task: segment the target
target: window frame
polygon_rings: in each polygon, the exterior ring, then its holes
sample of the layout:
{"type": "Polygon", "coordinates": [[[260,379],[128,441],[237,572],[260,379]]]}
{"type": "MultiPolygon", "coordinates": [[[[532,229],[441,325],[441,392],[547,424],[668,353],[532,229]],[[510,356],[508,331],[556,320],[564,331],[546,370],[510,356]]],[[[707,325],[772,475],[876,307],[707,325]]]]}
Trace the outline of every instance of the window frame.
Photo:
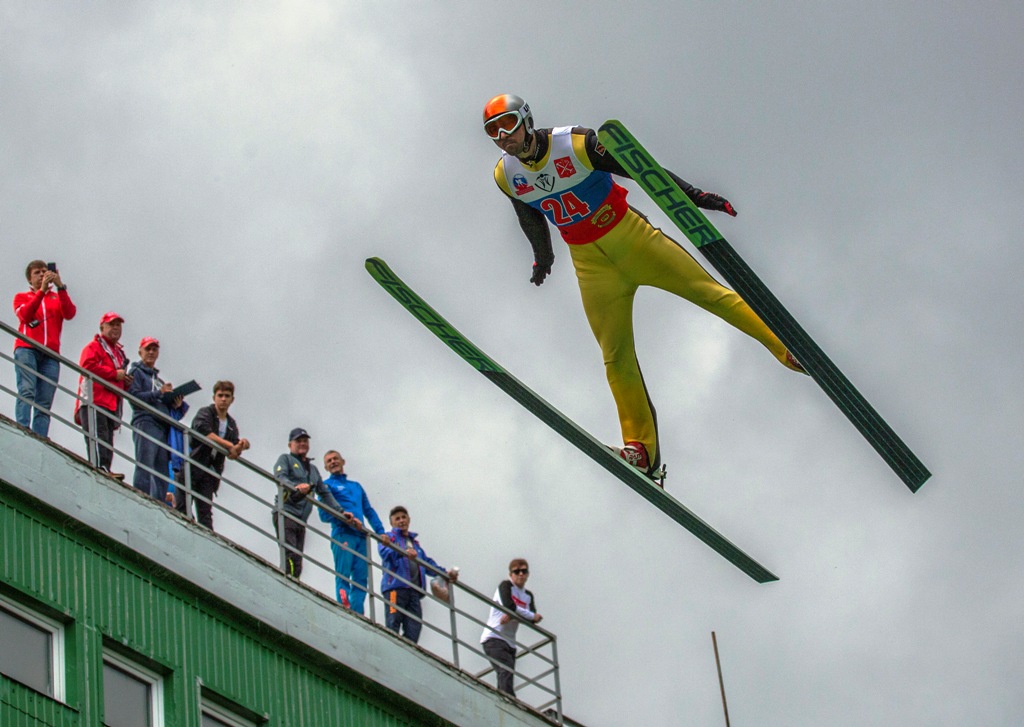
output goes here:
{"type": "Polygon", "coordinates": [[[57,701],[67,705],[67,696],[66,692],[67,682],[66,673],[67,669],[66,654],[66,631],[65,624],[0,593],[0,608],[50,635],[49,662],[52,683],[50,685],[52,692],[46,695],[57,701]]]}
{"type": "Polygon", "coordinates": [[[260,727],[260,723],[253,720],[249,719],[225,706],[202,695],[200,702],[200,712],[201,716],[209,716],[231,727],[260,727]]]}
{"type": "Polygon", "coordinates": [[[200,676],[195,681],[197,702],[201,719],[205,716],[209,716],[232,727],[265,727],[269,721],[269,715],[265,712],[261,713],[245,706],[239,701],[209,687],[200,676]]]}
{"type": "MultiPolygon", "coordinates": [[[[102,651],[102,661],[104,666],[108,665],[123,672],[136,679],[147,684],[150,688],[149,713],[152,727],[165,727],[164,690],[164,675],[146,667],[122,653],[104,647],[102,651]]],[[[105,702],[104,698],[104,720],[106,716],[105,702]]]]}

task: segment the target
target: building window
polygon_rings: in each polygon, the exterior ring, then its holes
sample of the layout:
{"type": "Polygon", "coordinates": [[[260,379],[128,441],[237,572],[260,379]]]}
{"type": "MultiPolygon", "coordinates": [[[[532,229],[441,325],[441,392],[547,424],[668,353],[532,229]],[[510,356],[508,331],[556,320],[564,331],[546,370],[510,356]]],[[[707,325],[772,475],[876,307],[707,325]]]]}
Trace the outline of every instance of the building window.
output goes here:
{"type": "Polygon", "coordinates": [[[104,727],[164,727],[163,700],[163,678],[158,674],[113,652],[105,651],[103,657],[103,667],[104,727]]]}
{"type": "Polygon", "coordinates": [[[201,712],[202,716],[201,727],[258,727],[258,723],[252,720],[245,718],[225,707],[204,699],[201,705],[201,712]]]}
{"type": "Polygon", "coordinates": [[[65,663],[64,656],[64,626],[59,622],[29,609],[0,595],[0,633],[3,637],[0,641],[0,672],[12,679],[61,702],[65,701],[64,684],[65,663]]]}

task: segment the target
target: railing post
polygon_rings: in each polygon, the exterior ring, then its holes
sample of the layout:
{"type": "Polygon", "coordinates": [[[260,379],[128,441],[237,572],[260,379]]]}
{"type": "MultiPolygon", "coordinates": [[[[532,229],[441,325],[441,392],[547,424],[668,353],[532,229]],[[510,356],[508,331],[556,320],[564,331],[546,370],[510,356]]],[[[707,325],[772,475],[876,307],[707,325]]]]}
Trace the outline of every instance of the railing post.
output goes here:
{"type": "Polygon", "coordinates": [[[86,380],[86,420],[88,424],[87,438],[89,446],[89,461],[93,466],[98,468],[100,465],[100,461],[97,426],[97,415],[94,404],[94,390],[95,382],[90,376],[86,380]]]}
{"type": "Polygon", "coordinates": [[[557,653],[557,639],[552,635],[551,640],[552,657],[554,672],[554,686],[556,703],[557,719],[559,725],[563,724],[562,702],[562,698],[560,686],[560,671],[557,653]]]}
{"type": "Polygon", "coordinates": [[[450,615],[451,635],[451,639],[453,655],[453,662],[456,667],[459,667],[459,659],[456,617],[455,596],[456,589],[455,582],[449,582],[448,587],[448,606],[450,615]]]}
{"type": "Polygon", "coordinates": [[[183,454],[187,454],[187,458],[182,462],[183,470],[184,502],[185,514],[187,518],[193,519],[193,499],[192,494],[191,463],[187,460],[191,458],[190,438],[187,430],[183,434],[183,454]]]}
{"type": "Polygon", "coordinates": [[[375,612],[375,602],[373,584],[373,564],[372,559],[373,549],[373,540],[370,535],[370,531],[365,531],[367,563],[366,561],[367,575],[366,593],[365,599],[369,601],[369,617],[372,623],[376,623],[375,612]]]}
{"type": "Polygon", "coordinates": [[[283,508],[285,496],[285,489],[283,484],[277,481],[278,494],[274,506],[274,522],[276,526],[278,547],[280,555],[280,566],[282,571],[288,575],[288,556],[285,539],[285,513],[283,508]]]}

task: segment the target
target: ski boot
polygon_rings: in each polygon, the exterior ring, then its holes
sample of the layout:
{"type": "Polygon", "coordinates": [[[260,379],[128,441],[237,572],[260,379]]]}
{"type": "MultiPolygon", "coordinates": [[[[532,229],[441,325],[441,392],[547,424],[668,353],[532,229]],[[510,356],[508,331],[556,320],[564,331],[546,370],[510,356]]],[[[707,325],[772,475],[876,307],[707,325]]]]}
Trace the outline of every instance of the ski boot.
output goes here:
{"type": "Polygon", "coordinates": [[[800,362],[794,357],[792,353],[787,350],[785,356],[785,360],[784,365],[793,370],[802,374],[809,375],[800,362]]]}
{"type": "Polygon", "coordinates": [[[656,485],[664,489],[664,481],[666,474],[665,465],[655,468],[651,465],[649,455],[645,446],[641,442],[629,441],[621,448],[612,448],[619,457],[638,470],[648,478],[656,485]]]}

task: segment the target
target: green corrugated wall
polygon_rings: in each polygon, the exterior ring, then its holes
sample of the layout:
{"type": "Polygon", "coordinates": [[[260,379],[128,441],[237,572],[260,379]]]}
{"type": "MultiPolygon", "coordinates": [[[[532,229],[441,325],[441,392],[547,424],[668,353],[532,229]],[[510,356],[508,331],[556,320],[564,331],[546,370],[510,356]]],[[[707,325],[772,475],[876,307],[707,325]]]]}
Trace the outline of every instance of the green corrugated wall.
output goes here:
{"type": "Polygon", "coordinates": [[[268,715],[267,725],[295,727],[349,727],[423,725],[448,725],[446,721],[245,615],[244,604],[224,604],[116,543],[0,482],[0,588],[4,594],[66,622],[67,699],[62,705],[0,675],[0,727],[51,725],[56,727],[101,726],[102,648],[121,648],[124,654],[165,676],[165,723],[170,727],[199,727],[198,679],[207,688],[254,713],[268,715]]]}

